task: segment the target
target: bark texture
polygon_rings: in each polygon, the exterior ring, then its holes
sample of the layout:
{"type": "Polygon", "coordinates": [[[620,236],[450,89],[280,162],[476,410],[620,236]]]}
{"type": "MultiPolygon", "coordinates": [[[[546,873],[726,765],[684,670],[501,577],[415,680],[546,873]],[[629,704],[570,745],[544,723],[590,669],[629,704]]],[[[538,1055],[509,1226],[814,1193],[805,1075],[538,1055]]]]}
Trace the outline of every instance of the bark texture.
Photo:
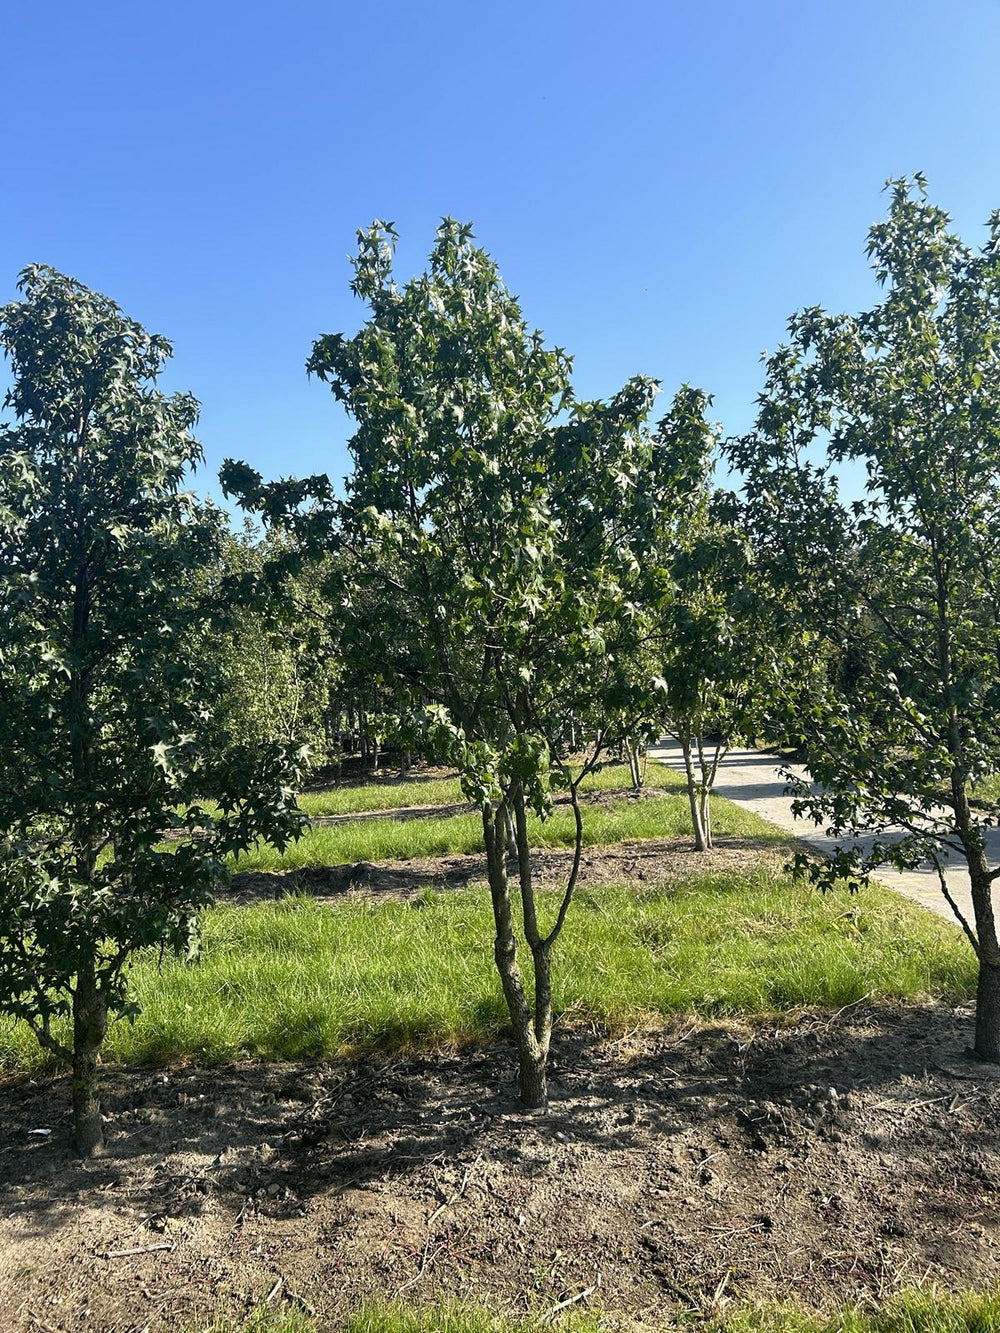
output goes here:
{"type": "Polygon", "coordinates": [[[73,1002],[73,1038],[72,1105],[74,1145],[81,1157],[89,1158],[103,1152],[104,1138],[99,1085],[99,1054],[107,1029],[107,1013],[106,1004],[93,976],[85,973],[78,979],[73,1002]]]}

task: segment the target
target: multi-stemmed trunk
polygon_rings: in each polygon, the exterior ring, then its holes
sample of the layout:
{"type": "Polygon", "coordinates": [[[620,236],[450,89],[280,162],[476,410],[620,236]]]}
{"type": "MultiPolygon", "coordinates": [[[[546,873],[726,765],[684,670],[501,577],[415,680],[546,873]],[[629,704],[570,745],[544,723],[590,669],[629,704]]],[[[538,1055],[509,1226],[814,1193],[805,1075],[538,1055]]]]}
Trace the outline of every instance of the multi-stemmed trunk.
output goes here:
{"type": "Polygon", "coordinates": [[[695,848],[696,852],[705,852],[711,849],[712,844],[707,793],[695,772],[690,733],[684,732],[680,738],[685,764],[685,772],[695,848]]]}
{"type": "Polygon", "coordinates": [[[630,774],[633,790],[638,793],[643,785],[642,761],[641,746],[632,738],[626,738],[624,745],[630,770],[630,774]]]}
{"type": "Polygon", "coordinates": [[[695,851],[706,852],[713,847],[712,826],[711,795],[720,762],[727,751],[726,740],[719,741],[711,758],[706,755],[704,740],[700,731],[692,731],[691,726],[678,726],[679,738],[684,758],[687,789],[691,814],[695,851]],[[697,771],[695,765],[695,750],[697,750],[697,771]]]}
{"type": "Polygon", "coordinates": [[[526,811],[522,792],[516,787],[503,803],[485,803],[482,814],[488,874],[495,928],[494,956],[518,1051],[520,1099],[530,1109],[547,1105],[547,1067],[552,1028],[551,951],[561,931],[578,877],[582,848],[582,820],[575,787],[570,790],[577,828],[573,864],[555,923],[545,936],[539,928],[532,876],[526,811]],[[534,998],[532,1003],[526,992],[518,958],[508,851],[512,851],[517,867],[515,891],[519,895],[521,927],[532,961],[534,998]]]}

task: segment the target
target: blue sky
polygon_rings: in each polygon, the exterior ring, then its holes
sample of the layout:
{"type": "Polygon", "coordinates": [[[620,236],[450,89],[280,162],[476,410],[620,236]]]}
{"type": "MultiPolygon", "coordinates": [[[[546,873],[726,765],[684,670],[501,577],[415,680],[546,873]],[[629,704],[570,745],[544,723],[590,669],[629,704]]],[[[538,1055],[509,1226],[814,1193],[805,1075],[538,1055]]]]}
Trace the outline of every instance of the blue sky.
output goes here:
{"type": "Polygon", "coordinates": [[[441,214],[471,220],[534,324],[575,355],[578,393],[607,395],[632,373],[652,374],[670,391],[684,379],[707,388],[726,431],[746,429],[761,382],[760,352],[779,341],[787,314],[806,303],[856,309],[873,295],[864,252],[866,227],[882,213],[885,177],[921,170],[967,240],[978,240],[985,217],[1000,203],[1000,129],[996,101],[1000,63],[1000,0],[747,0],[732,2],[386,0],[381,4],[204,0],[145,6],[122,0],[25,0],[1,9],[6,197],[0,220],[0,300],[12,295],[17,271],[31,260],[50,263],[115,298],[129,314],[175,342],[168,387],[190,388],[203,403],[204,490],[227,455],[244,458],[269,476],[346,471],[348,423],[323,386],[306,378],[303,365],[315,335],[355,329],[363,311],[347,290],[355,229],[380,216],[400,229],[399,273],[420,268],[441,214]]]}

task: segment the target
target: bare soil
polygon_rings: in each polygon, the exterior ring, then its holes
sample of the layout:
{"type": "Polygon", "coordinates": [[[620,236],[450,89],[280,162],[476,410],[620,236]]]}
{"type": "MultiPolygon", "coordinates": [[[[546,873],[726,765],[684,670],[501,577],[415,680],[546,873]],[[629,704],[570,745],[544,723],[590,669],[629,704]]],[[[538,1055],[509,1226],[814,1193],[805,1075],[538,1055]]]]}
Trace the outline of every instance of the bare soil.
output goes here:
{"type": "MultiPolygon", "coordinates": [[[[472,854],[347,864],[280,871],[258,871],[236,874],[218,898],[244,903],[304,892],[324,902],[349,896],[384,900],[412,898],[429,889],[451,889],[486,882],[485,854],[472,854]]],[[[585,848],[579,885],[619,884],[636,880],[649,886],[697,873],[728,872],[751,869],[769,861],[779,866],[788,860],[788,850],[755,838],[718,837],[714,849],[706,853],[696,853],[688,837],[656,839],[585,848]]],[[[570,849],[533,850],[531,858],[534,879],[538,888],[562,887],[574,858],[570,849]]]]}
{"type": "Polygon", "coordinates": [[[510,1311],[550,1307],[592,1288],[576,1307],[598,1302],[625,1327],[660,1327],[669,1310],[750,1298],[790,1298],[817,1308],[927,1280],[949,1289],[986,1286],[1000,1278],[1000,1225],[996,1205],[1000,1077],[962,1053],[972,1028],[969,1012],[920,1006],[857,1008],[770,1025],[687,1026],[610,1042],[574,1029],[557,1034],[549,1115],[522,1114],[515,1103],[510,1051],[502,1046],[376,1062],[107,1071],[109,1155],[88,1166],[74,1161],[66,1146],[68,1089],[64,1080],[6,1085],[0,1153],[0,1329],[50,1332],[176,1330],[220,1307],[237,1316],[268,1295],[331,1319],[366,1294],[456,1295],[510,1311]]]}

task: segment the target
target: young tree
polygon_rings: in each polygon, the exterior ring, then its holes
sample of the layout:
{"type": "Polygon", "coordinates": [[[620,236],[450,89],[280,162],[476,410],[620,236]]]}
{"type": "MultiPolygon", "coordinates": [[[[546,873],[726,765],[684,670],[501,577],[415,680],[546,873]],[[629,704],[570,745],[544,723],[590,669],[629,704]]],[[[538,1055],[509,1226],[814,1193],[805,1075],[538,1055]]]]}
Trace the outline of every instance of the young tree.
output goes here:
{"type": "MultiPolygon", "coordinates": [[[[335,507],[326,480],[266,487],[245,467],[229,464],[222,479],[247,502],[289,522],[299,501],[311,494],[321,505],[302,520],[315,535],[334,523],[344,585],[331,589],[345,655],[394,689],[401,707],[419,710],[418,742],[426,754],[445,754],[459,767],[467,796],[480,804],[495,928],[495,959],[519,1052],[521,1098],[528,1107],[544,1105],[552,1016],[552,954],[567,917],[581,862],[583,822],[578,784],[614,737],[599,725],[581,738],[579,718],[624,718],[619,691],[628,684],[622,669],[641,626],[636,596],[663,507],[672,501],[669,444],[643,430],[656,386],[635,378],[608,402],[576,402],[571,391],[569,358],[528,327],[490,258],[474,245],[470,228],[446,219],[438,231],[428,270],[400,288],[392,278],[395,232],[381,223],[360,234],[353,289],[369,306],[370,318],[357,335],[319,338],[308,363],[355,419],[348,500],[335,507]],[[558,788],[566,789],[577,827],[574,858],[561,898],[546,921],[534,891],[528,815],[546,816],[558,788]],[[516,955],[519,934],[530,953],[533,987],[526,984],[516,955]],[[582,767],[569,766],[573,738],[588,749],[582,767]],[[508,821],[516,849],[514,876],[508,862],[508,821]]],[[[704,404],[701,394],[685,389],[686,421],[704,404]]]]}
{"type": "Polygon", "coordinates": [[[988,859],[986,836],[1000,814],[995,801],[978,808],[970,800],[970,783],[997,768],[1000,751],[1000,548],[996,540],[1000,473],[1000,212],[991,217],[986,244],[977,253],[950,233],[948,216],[927,201],[923,179],[893,181],[887,219],[871,229],[868,248],[884,297],[864,314],[832,316],[815,307],[791,318],[788,343],[770,357],[755,431],[730,445],[731,459],[743,472],[760,545],[783,589],[782,611],[790,630],[807,639],[823,671],[813,673],[805,692],[785,681],[789,715],[820,791],[801,793],[800,806],[850,842],[826,872],[891,864],[903,868],[959,856],[968,866],[974,917],[968,921],[940,883],[980,960],[975,1049],[985,1060],[1000,1061],[1000,957],[993,894],[1000,869],[988,859]],[[869,851],[853,842],[865,830],[877,836],[869,851]],[[842,492],[857,488],[858,473],[865,479],[861,497],[850,502],[842,492]]]}
{"type": "Polygon", "coordinates": [[[678,737],[683,753],[696,851],[707,851],[713,846],[710,797],[721,763],[731,746],[761,730],[775,682],[783,672],[782,633],[774,618],[766,576],[744,526],[736,496],[723,492],[708,493],[707,486],[701,503],[692,505],[680,526],[669,534],[663,556],[668,577],[666,594],[652,613],[652,642],[658,655],[661,686],[659,721],[678,737]]]}
{"type": "Polygon", "coordinates": [[[44,1048],[71,1065],[74,1142],[84,1156],[104,1146],[98,1084],[98,1058],[110,1016],[131,1014],[126,973],[133,951],[146,946],[193,949],[198,912],[224,872],[223,857],[265,836],[283,844],[300,827],[294,799],[295,758],[287,746],[235,747],[212,718],[213,685],[184,654],[193,626],[208,619],[209,609],[192,596],[198,570],[218,559],[226,531],[223,514],[180,490],[187,471],[201,456],[191,432],[198,404],[186,393],[166,397],[154,387],[170,346],[126,318],[112,302],[46,267],[30,267],[20,278],[23,299],[0,309],[0,342],[10,360],[14,383],[6,399],[15,419],[0,432],[0,845],[0,1007],[30,1024],[44,1048]],[[185,835],[168,848],[163,830],[185,835]]]}

